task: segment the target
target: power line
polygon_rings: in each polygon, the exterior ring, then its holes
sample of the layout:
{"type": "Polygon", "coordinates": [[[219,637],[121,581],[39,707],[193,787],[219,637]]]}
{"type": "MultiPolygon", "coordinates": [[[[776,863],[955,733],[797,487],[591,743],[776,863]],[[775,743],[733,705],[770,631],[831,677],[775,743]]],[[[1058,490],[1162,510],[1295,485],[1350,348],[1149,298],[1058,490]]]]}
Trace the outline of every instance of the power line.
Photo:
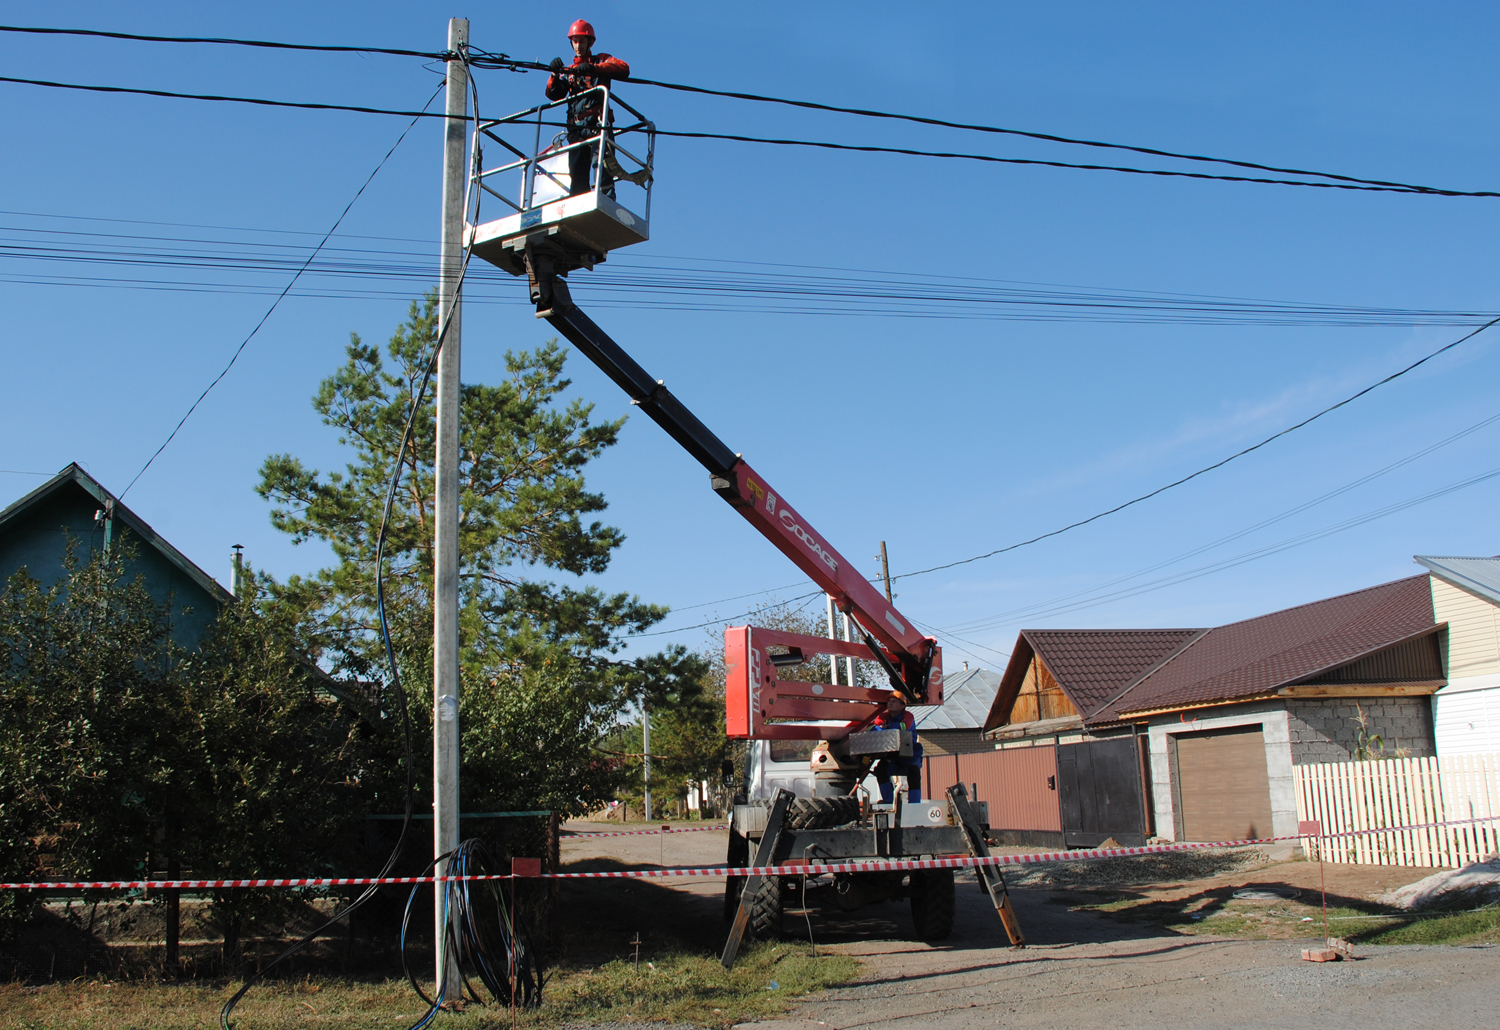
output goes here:
{"type": "MultiPolygon", "coordinates": [[[[850,269],[851,275],[812,274],[806,266],[764,266],[774,271],[699,267],[699,259],[662,258],[656,263],[627,258],[599,269],[588,287],[604,305],[714,311],[748,310],[779,313],[1149,324],[1388,326],[1474,326],[1495,316],[1495,312],[1356,306],[1083,287],[1052,288],[1000,280],[850,269]]],[[[304,245],[197,235],[124,233],[10,225],[0,225],[0,259],[173,270],[210,269],[277,276],[303,266],[308,250],[304,245]]],[[[303,277],[426,284],[432,279],[430,250],[326,246],[303,277]]],[[[173,289],[174,280],[115,276],[70,276],[30,271],[0,278],[23,283],[92,286],[122,283],[143,288],[173,289]]],[[[175,288],[209,288],[239,293],[278,292],[280,288],[178,279],[175,288]]],[[[506,284],[502,302],[521,304],[509,288],[513,277],[489,267],[470,274],[473,284],[506,284]]],[[[336,297],[409,296],[407,291],[305,289],[294,295],[336,297]]],[[[256,233],[272,231],[209,227],[256,233]]]]}
{"type": "Polygon", "coordinates": [[[424,118],[445,118],[441,113],[422,111],[418,112],[377,108],[352,105],[283,101],[260,98],[185,93],[150,89],[78,84],[4,76],[0,76],[0,81],[51,88],[104,93],[140,95],[178,99],[249,104],[253,105],[286,108],[339,111],[424,118]]]}
{"type": "Polygon", "coordinates": [[[200,37],[180,37],[145,35],[110,31],[0,25],[0,32],[91,37],[163,43],[190,44],[212,44],[305,51],[347,53],[365,53],[417,57],[432,60],[450,60],[455,56],[449,52],[432,52],[387,48],[299,44],[234,38],[200,37]]]}
{"type": "Polygon", "coordinates": [[[1387,192],[1437,196],[1489,198],[1500,197],[1500,192],[1484,191],[1457,191],[1405,185],[1360,185],[1355,182],[1320,182],[1157,169],[1065,162],[1049,160],[998,157],[971,153],[932,151],[908,148],[845,144],[831,142],[755,137],[732,134],[671,131],[657,128],[656,133],[662,136],[701,139],[711,139],[856,152],[882,153],[1016,165],[1114,172],[1149,176],[1189,178],[1203,180],[1264,184],[1358,191],[1387,192]]]}
{"type": "Polygon", "coordinates": [[[872,118],[898,120],[934,126],[1021,137],[1064,144],[1126,151],[1152,156],[1226,165],[1276,173],[1324,178],[1342,182],[1390,188],[1408,192],[1427,192],[1467,196],[1497,196],[1493,193],[1466,193],[1410,184],[1270,165],[1240,160],[1177,152],[1154,148],[1078,138],[978,124],[964,123],[935,118],[831,105],[815,102],[712,89],[631,77],[627,80],[635,84],[654,86],[671,90],[789,106],[872,118]]]}
{"type": "MultiPolygon", "coordinates": [[[[866,153],[879,153],[1013,165],[1101,171],[1148,176],[1361,191],[1384,192],[1452,197],[1487,198],[1500,197],[1500,191],[1461,191],[1402,184],[1379,185],[1377,180],[1361,180],[1340,176],[1326,176],[1348,181],[1319,182],[1093,164],[894,147],[847,144],[823,141],[770,138],[721,133],[706,133],[655,129],[658,135],[680,138],[707,139],[866,153]]],[[[216,102],[235,103],[284,108],[337,111],[422,118],[444,118],[440,113],[407,111],[352,105],[289,101],[221,95],[197,94],[139,88],[79,84],[5,76],[0,76],[0,81],[50,88],[216,102]]]]}
{"type": "MultiPolygon", "coordinates": [[[[1331,180],[1351,188],[1470,197],[1496,197],[1499,193],[1487,191],[1461,191],[1291,167],[1017,129],[732,91],[632,77],[629,82],[675,91],[969,131],[1010,136],[1071,145],[1123,151],[1150,156],[1331,180]]],[[[422,51],[394,48],[304,44],[222,37],[173,37],[95,30],[0,25],[0,32],[77,36],[163,43],[228,45],[314,52],[385,54],[448,61],[458,56],[448,51],[422,51]]],[[[868,147],[851,147],[825,143],[758,139],[749,137],[662,133],[693,138],[717,138],[741,141],[911,154],[917,156],[950,157],[1063,167],[1288,185],[1316,185],[1303,182],[1145,170],[1124,167],[1088,165],[868,147]]],[[[0,76],[0,81],[105,92],[119,92],[190,99],[386,114],[413,114],[365,107],[284,102],[246,98],[185,94],[157,91],[76,85],[0,76]]],[[[521,61],[474,47],[471,62],[479,67],[517,71],[549,69],[538,62],[521,61]]]]}
{"type": "MultiPolygon", "coordinates": [[[[1345,494],[1406,466],[1500,421],[1500,414],[1496,414],[1331,490],[1237,531],[1130,573],[1091,587],[1035,604],[1027,605],[957,624],[953,629],[968,632],[991,628],[1010,620],[1071,610],[1078,606],[1088,606],[1088,600],[1071,604],[1075,599],[1089,595],[1103,596],[1099,592],[1197,556],[1286,520],[1345,494]]],[[[1128,587],[1120,596],[1129,596],[1128,587]]]]}
{"type": "Polygon", "coordinates": [[[1500,477],[1500,468],[1495,468],[1426,493],[1384,506],[1327,526],[1291,537],[1227,558],[1133,587],[1073,603],[1035,611],[1032,616],[1056,615],[1090,608],[1176,585],[1280,553],[1377,520],[1439,498],[1500,477]]]}
{"type": "MultiPolygon", "coordinates": [[[[211,390],[226,376],[248,344],[265,324],[344,219],[363,193],[418,122],[414,117],[361,185],[328,231],[237,348],[226,365],[195,400],[163,442],[121,493],[121,500],[167,447],[211,390]]],[[[429,106],[446,85],[446,78],[434,92],[424,107],[429,106]]]]}
{"type": "Polygon", "coordinates": [[[1083,526],[1159,495],[1257,450],[1280,438],[1293,432],[1406,374],[1500,322],[1500,318],[1495,318],[1458,339],[1434,351],[1404,368],[1315,413],[1305,419],[1227,457],[1149,492],[1091,516],[1029,539],[976,556],[900,575],[892,579],[902,579],[934,572],[981,560],[1024,547],[1083,526]]]}

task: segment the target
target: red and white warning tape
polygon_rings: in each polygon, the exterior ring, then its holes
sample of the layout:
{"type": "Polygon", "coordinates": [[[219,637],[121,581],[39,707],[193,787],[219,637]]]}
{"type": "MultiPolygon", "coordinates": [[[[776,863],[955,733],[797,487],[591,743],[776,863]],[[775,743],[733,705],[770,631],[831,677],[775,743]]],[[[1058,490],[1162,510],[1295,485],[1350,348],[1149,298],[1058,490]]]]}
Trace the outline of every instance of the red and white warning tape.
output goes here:
{"type": "MultiPolygon", "coordinates": [[[[814,876],[823,874],[971,868],[1096,860],[1117,857],[1132,857],[1195,850],[1242,847],[1297,840],[1360,837],[1484,823],[1500,823],[1500,816],[1318,834],[1302,834],[1242,840],[1201,843],[1178,843],[1090,850],[987,856],[784,865],[763,867],[737,867],[721,866],[538,874],[527,878],[558,879],[661,878],[793,875],[814,876]]],[[[62,881],[0,883],[0,890],[165,889],[194,890],[240,888],[404,885],[465,880],[509,880],[512,874],[489,874],[458,877],[304,878],[201,880],[62,881]]]]}
{"type": "Polygon", "coordinates": [[[721,831],[727,828],[727,824],[716,824],[690,827],[674,827],[663,825],[660,829],[629,831],[604,831],[564,830],[564,836],[569,835],[581,837],[612,837],[636,835],[654,835],[710,831],[717,830],[721,831]]]}

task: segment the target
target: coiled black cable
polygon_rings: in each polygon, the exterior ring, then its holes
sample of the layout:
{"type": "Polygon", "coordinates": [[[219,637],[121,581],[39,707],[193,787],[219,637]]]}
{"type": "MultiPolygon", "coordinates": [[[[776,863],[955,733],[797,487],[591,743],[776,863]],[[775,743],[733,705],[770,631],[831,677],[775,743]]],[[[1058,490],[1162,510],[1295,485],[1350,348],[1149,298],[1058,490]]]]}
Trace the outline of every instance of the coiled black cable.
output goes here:
{"type": "MultiPolygon", "coordinates": [[[[473,879],[496,876],[500,867],[482,840],[470,838],[429,865],[423,875],[434,870],[440,861],[448,860],[448,876],[434,886],[446,915],[443,945],[471,1003],[484,1004],[471,982],[471,976],[479,980],[497,1004],[522,1008],[539,1007],[546,978],[539,954],[518,922],[514,898],[508,905],[502,879],[473,879]]],[[[422,883],[412,887],[404,910],[400,938],[400,952],[403,972],[416,994],[428,1005],[428,1011],[410,1030],[422,1030],[442,1007],[440,989],[433,998],[425,992],[408,962],[408,940],[412,910],[422,883]]]]}

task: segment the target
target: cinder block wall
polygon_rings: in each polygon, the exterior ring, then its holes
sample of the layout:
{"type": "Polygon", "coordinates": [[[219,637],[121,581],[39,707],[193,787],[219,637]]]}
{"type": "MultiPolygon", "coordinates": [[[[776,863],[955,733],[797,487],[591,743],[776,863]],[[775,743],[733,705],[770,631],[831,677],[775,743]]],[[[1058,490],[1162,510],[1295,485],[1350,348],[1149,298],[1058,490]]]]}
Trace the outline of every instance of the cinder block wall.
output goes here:
{"type": "Polygon", "coordinates": [[[1436,754],[1430,698],[1423,696],[1362,699],[1337,698],[1323,699],[1287,699],[1293,761],[1295,765],[1349,761],[1353,759],[1360,729],[1358,718],[1360,709],[1365,713],[1369,734],[1382,737],[1386,757],[1397,757],[1396,748],[1407,748],[1409,757],[1424,757],[1436,754]]]}

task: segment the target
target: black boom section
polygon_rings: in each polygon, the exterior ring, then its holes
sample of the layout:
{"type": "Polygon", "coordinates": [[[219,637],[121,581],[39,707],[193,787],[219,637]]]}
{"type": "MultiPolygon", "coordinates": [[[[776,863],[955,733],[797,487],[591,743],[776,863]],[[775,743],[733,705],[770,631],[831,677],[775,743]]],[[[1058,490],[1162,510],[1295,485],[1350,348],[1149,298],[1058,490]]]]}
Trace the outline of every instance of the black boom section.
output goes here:
{"type": "Polygon", "coordinates": [[[656,422],[710,472],[718,476],[727,476],[737,461],[737,456],[663,385],[649,376],[616,342],[576,306],[557,304],[545,316],[549,322],[630,396],[644,412],[656,422]]]}

